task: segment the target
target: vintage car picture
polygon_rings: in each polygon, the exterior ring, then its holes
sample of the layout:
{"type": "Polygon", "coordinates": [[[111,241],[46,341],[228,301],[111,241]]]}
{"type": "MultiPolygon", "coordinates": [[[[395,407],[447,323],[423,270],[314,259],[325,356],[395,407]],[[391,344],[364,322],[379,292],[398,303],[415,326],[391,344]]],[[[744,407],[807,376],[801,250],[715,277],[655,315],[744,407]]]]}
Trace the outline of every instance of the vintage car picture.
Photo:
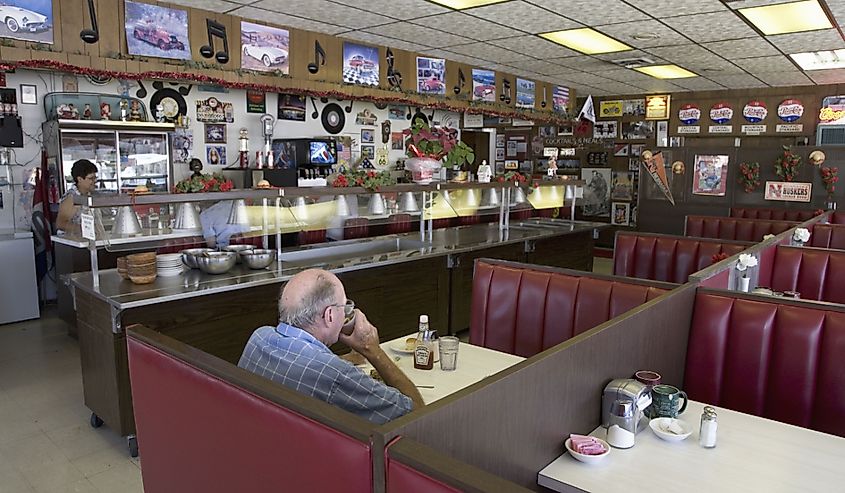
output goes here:
{"type": "Polygon", "coordinates": [[[241,43],[242,49],[241,68],[259,71],[278,71],[284,74],[289,74],[289,31],[242,21],[241,26],[241,43]]]}
{"type": "Polygon", "coordinates": [[[48,44],[53,44],[53,27],[52,0],[1,0],[0,5],[0,20],[2,24],[0,28],[0,37],[10,38],[48,44]]]}
{"type": "Polygon", "coordinates": [[[424,57],[417,57],[416,61],[417,65],[417,89],[419,93],[428,94],[445,94],[445,59],[424,57]]]}
{"type": "Polygon", "coordinates": [[[367,46],[347,42],[343,43],[343,83],[376,86],[379,84],[379,48],[367,46]]]}
{"type": "Polygon", "coordinates": [[[496,93],[495,80],[495,72],[490,70],[478,69],[472,69],[473,100],[491,102],[495,102],[496,93]]]}
{"type": "Polygon", "coordinates": [[[136,55],[187,60],[191,59],[191,51],[189,42],[187,25],[188,21],[187,11],[134,2],[127,0],[125,4],[125,29],[129,54],[136,55]]]}

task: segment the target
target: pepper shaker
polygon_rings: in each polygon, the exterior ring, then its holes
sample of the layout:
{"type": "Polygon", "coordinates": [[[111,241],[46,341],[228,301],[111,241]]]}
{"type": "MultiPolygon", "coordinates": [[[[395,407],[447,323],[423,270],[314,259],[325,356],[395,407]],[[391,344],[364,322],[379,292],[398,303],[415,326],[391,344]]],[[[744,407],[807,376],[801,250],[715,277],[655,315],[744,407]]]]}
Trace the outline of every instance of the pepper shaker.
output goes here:
{"type": "Polygon", "coordinates": [[[709,406],[705,406],[702,411],[699,438],[699,445],[705,448],[713,448],[716,446],[717,432],[717,415],[715,409],[709,406]]]}

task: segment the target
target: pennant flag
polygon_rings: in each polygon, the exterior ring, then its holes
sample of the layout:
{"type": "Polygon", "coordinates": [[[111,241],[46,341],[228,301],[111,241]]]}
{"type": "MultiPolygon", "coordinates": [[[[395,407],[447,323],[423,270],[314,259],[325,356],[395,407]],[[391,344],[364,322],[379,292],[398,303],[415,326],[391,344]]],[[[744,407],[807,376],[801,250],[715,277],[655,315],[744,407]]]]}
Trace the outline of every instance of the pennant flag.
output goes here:
{"type": "Polygon", "coordinates": [[[32,229],[34,241],[37,279],[40,282],[48,271],[52,269],[51,217],[49,209],[49,193],[45,182],[46,158],[46,153],[42,153],[42,165],[40,169],[35,169],[35,184],[32,207],[32,229]]]}
{"type": "Polygon", "coordinates": [[[668,180],[665,169],[665,164],[662,152],[657,152],[650,157],[652,158],[644,158],[643,163],[650,175],[657,185],[674,207],[675,203],[673,196],[669,187],[668,180]]]}
{"type": "Polygon", "coordinates": [[[578,116],[579,120],[583,119],[588,120],[595,124],[596,120],[594,107],[592,98],[589,94],[578,116]]]}

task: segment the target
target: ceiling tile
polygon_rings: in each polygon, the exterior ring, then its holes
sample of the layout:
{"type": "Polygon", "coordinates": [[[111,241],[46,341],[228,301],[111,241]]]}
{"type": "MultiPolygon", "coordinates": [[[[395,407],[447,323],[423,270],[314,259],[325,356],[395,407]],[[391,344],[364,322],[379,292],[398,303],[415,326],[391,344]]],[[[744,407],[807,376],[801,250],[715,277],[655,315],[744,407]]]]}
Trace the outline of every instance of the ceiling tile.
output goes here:
{"type": "Polygon", "coordinates": [[[720,57],[712,55],[693,58],[679,65],[700,75],[717,75],[738,74],[745,73],[742,69],[729,61],[720,57]]]}
{"type": "Polygon", "coordinates": [[[538,6],[522,1],[513,1],[465,10],[466,13],[489,21],[501,23],[532,34],[562,30],[578,27],[582,27],[581,24],[538,6]]]}
{"type": "Polygon", "coordinates": [[[557,12],[569,18],[590,26],[612,23],[614,19],[623,22],[650,19],[647,15],[619,0],[604,0],[599,4],[594,0],[542,0],[542,6],[552,11],[557,12]]]}
{"type": "Polygon", "coordinates": [[[765,87],[765,84],[749,74],[735,74],[733,75],[711,76],[709,78],[722,85],[729,88],[742,88],[765,87]]]}
{"type": "Polygon", "coordinates": [[[842,38],[837,29],[826,29],[815,31],[769,36],[766,38],[786,54],[814,51],[827,50],[831,50],[845,48],[845,42],[842,38]]]}
{"type": "Polygon", "coordinates": [[[732,9],[737,10],[747,8],[785,3],[785,0],[728,0],[730,3],[727,5],[732,9]]]}
{"type": "Polygon", "coordinates": [[[636,84],[638,82],[647,82],[655,79],[650,76],[632,69],[622,68],[617,69],[601,72],[601,77],[621,82],[632,83],[636,84]]]}
{"type": "Polygon", "coordinates": [[[619,67],[612,63],[589,56],[578,56],[548,60],[550,61],[568,68],[588,72],[601,72],[603,71],[616,69],[619,67]]]}
{"type": "Polygon", "coordinates": [[[398,22],[367,29],[366,31],[411,42],[416,42],[421,41],[425,44],[435,47],[443,47],[447,46],[471,43],[473,40],[460,36],[443,32],[430,28],[403,22],[398,22]]]}
{"type": "Polygon", "coordinates": [[[765,39],[761,37],[734,40],[720,41],[702,44],[702,45],[723,57],[731,59],[759,57],[781,54],[780,52],[765,39]]]}
{"type": "Polygon", "coordinates": [[[596,26],[596,29],[624,43],[636,48],[640,48],[675,45],[689,43],[689,40],[680,33],[658,21],[654,20],[644,20],[646,21],[629,22],[600,26],[596,26]],[[639,34],[651,34],[659,36],[655,39],[636,40],[633,36],[639,34]]]}
{"type": "MultiPolygon", "coordinates": [[[[407,20],[440,13],[450,12],[450,9],[446,8],[424,0],[367,0],[365,3],[360,0],[332,0],[336,3],[356,7],[360,9],[385,15],[398,19],[407,20]]],[[[245,0],[239,0],[247,3],[245,0]]]]}
{"type": "Polygon", "coordinates": [[[832,14],[837,25],[841,26],[845,26],[845,2],[838,1],[836,2],[827,2],[829,8],[832,14]]]}
{"type": "Polygon", "coordinates": [[[641,93],[644,91],[639,87],[619,82],[611,81],[603,82],[592,84],[590,86],[607,91],[612,94],[636,94],[641,93]]]}
{"type": "Polygon", "coordinates": [[[696,14],[701,13],[714,12],[726,10],[726,6],[720,0],[672,0],[670,3],[665,0],[625,0],[630,4],[642,10],[656,18],[663,18],[673,16],[696,14]]]}
{"type": "Polygon", "coordinates": [[[536,36],[521,36],[489,41],[490,44],[497,46],[526,55],[542,59],[551,58],[558,58],[568,56],[576,56],[581,54],[557,44],[545,40],[536,36]]]}
{"type": "Polygon", "coordinates": [[[659,62],[661,59],[647,52],[639,50],[630,50],[628,51],[611,53],[592,55],[597,58],[608,61],[636,58],[647,58],[659,62]]]}
{"type": "Polygon", "coordinates": [[[527,56],[514,52],[483,42],[478,42],[462,45],[458,45],[449,47],[449,51],[486,60],[505,63],[518,60],[525,60],[527,56]]]}
{"type": "Polygon", "coordinates": [[[674,17],[663,19],[668,25],[681,32],[694,41],[699,42],[718,41],[726,39],[753,37],[758,36],[736,13],[728,11],[674,17]]]}
{"type": "Polygon", "coordinates": [[[480,41],[485,41],[500,38],[517,36],[523,33],[499,24],[479,19],[460,12],[452,12],[413,20],[412,23],[426,27],[430,26],[442,31],[467,37],[480,41]]]}
{"type": "Polygon", "coordinates": [[[786,72],[759,73],[755,74],[755,76],[770,86],[790,86],[813,85],[813,81],[808,78],[805,74],[799,71],[786,72]]]}
{"type": "Polygon", "coordinates": [[[266,10],[250,6],[244,6],[231,12],[230,14],[248,19],[258,20],[282,26],[295,27],[301,29],[330,34],[337,34],[343,32],[348,31],[348,28],[342,27],[325,22],[319,22],[308,19],[301,18],[273,11],[266,10]]]}
{"type": "Polygon", "coordinates": [[[673,83],[681,87],[691,90],[718,90],[725,89],[724,86],[703,77],[694,77],[692,78],[677,79],[673,83]]]}
{"type": "Polygon", "coordinates": [[[690,90],[665,80],[653,79],[649,82],[641,83],[637,83],[636,86],[647,93],[666,92],[682,92],[690,90]]]}
{"type": "Polygon", "coordinates": [[[837,84],[845,82],[845,69],[829,69],[825,70],[814,70],[805,72],[816,84],[837,84]]]}
{"type": "Polygon", "coordinates": [[[419,52],[430,48],[421,44],[408,42],[371,33],[362,31],[351,31],[341,34],[341,37],[363,42],[374,45],[377,45],[415,52],[419,52]]]}
{"type": "Polygon", "coordinates": [[[591,73],[575,71],[570,70],[569,72],[561,73],[555,76],[559,81],[571,84],[580,84],[589,85],[595,87],[600,83],[618,82],[591,73]]]}
{"type": "Polygon", "coordinates": [[[224,13],[240,7],[240,4],[222,0],[170,0],[168,3],[181,6],[197,8],[203,9],[208,11],[224,13]]]}
{"type": "Polygon", "coordinates": [[[351,29],[360,29],[381,24],[392,22],[393,19],[374,13],[347,6],[334,3],[327,0],[261,0],[251,5],[252,6],[278,12],[294,12],[296,16],[320,22],[327,22],[331,24],[347,27],[351,29]]]}
{"type": "Polygon", "coordinates": [[[542,60],[521,59],[521,60],[512,61],[509,64],[521,70],[536,72],[541,74],[548,75],[560,73],[562,66],[542,60]]]}
{"type": "Polygon", "coordinates": [[[787,72],[797,70],[796,66],[788,57],[782,55],[772,56],[734,60],[734,63],[752,74],[761,73],[767,73],[783,71],[787,72]]]}

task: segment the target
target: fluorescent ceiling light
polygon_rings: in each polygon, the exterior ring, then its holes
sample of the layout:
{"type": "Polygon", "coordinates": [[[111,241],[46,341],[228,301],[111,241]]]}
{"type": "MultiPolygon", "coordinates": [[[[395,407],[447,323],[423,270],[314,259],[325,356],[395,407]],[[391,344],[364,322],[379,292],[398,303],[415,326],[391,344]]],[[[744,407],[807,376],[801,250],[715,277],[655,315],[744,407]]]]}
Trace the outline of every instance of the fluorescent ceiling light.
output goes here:
{"type": "Polygon", "coordinates": [[[589,28],[581,28],[540,34],[540,36],[549,40],[585,54],[596,54],[616,52],[632,50],[633,48],[599,32],[589,28]]]}
{"type": "Polygon", "coordinates": [[[503,2],[509,0],[430,0],[431,2],[439,4],[456,10],[460,10],[503,2]]]}
{"type": "Polygon", "coordinates": [[[770,35],[808,31],[831,28],[832,24],[817,0],[802,1],[741,9],[737,10],[766,35],[770,35]]]}
{"type": "Polygon", "coordinates": [[[804,70],[815,70],[826,69],[845,68],[845,49],[840,49],[829,51],[809,52],[793,54],[788,55],[804,70]]]}
{"type": "Polygon", "coordinates": [[[672,79],[694,77],[698,75],[676,65],[656,65],[654,66],[639,67],[634,69],[636,70],[659,79],[672,79]]]}

